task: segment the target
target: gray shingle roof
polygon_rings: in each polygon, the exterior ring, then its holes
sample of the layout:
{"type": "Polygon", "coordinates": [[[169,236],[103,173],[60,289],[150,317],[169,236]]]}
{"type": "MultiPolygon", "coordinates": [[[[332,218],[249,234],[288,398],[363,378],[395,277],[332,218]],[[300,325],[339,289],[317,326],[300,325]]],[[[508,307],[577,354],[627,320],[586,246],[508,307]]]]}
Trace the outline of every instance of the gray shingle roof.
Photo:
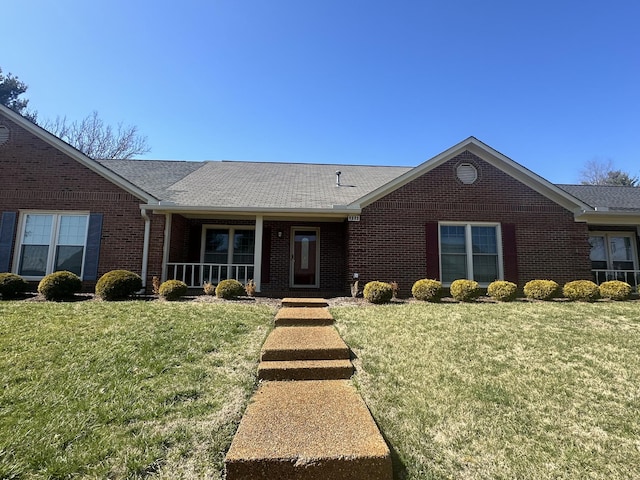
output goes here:
{"type": "MultiPolygon", "coordinates": [[[[329,209],[341,205],[348,205],[412,169],[408,167],[320,164],[217,161],[198,162],[143,160],[99,160],[100,163],[145,191],[164,201],[187,207],[310,209],[329,209]],[[336,171],[341,171],[341,186],[336,188],[336,171]]],[[[627,187],[561,184],[556,186],[594,208],[607,208],[614,211],[640,211],[640,187],[627,187]]]]}
{"type": "Polygon", "coordinates": [[[162,200],[173,202],[177,205],[190,207],[312,209],[330,209],[337,205],[347,205],[412,169],[406,167],[318,164],[216,161],[204,162],[183,162],[136,160],[100,160],[102,164],[162,200]],[[341,187],[336,187],[336,171],[341,171],[341,187]]]}
{"type": "Polygon", "coordinates": [[[636,187],[604,186],[600,185],[556,185],[560,188],[591,206],[595,208],[600,208],[604,207],[610,210],[625,211],[640,211],[640,188],[636,187]]]}

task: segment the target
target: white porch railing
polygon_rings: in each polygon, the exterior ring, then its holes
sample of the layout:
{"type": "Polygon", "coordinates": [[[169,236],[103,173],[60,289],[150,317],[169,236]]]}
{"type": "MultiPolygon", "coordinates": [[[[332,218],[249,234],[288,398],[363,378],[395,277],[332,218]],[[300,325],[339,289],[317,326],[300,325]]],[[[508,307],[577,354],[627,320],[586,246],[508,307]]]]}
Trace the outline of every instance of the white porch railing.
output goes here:
{"type": "Polygon", "coordinates": [[[200,263],[167,263],[166,270],[166,278],[169,279],[181,280],[187,284],[189,288],[201,288],[205,282],[217,284],[222,280],[232,278],[237,280],[246,285],[249,280],[254,278],[254,264],[222,264],[200,263]]]}
{"type": "Polygon", "coordinates": [[[637,294],[638,292],[638,285],[640,282],[640,270],[616,270],[594,269],[592,271],[595,283],[599,285],[605,281],[616,280],[624,281],[630,285],[637,294]]]}

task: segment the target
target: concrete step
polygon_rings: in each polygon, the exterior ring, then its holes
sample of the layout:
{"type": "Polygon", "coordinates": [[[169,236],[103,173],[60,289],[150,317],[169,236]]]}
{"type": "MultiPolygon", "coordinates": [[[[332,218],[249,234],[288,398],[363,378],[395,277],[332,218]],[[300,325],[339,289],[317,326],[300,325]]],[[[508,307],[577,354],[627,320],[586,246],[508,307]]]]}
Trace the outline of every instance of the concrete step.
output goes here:
{"type": "Polygon", "coordinates": [[[392,480],[392,464],[389,450],[364,402],[353,386],[347,380],[325,380],[323,381],[269,382],[262,383],[245,413],[225,460],[226,480],[392,480]]]}
{"type": "Polygon", "coordinates": [[[326,380],[349,379],[353,373],[353,366],[350,360],[341,359],[339,360],[309,360],[287,361],[261,361],[258,367],[258,378],[261,380],[279,381],[298,380],[326,380]]]}
{"type": "Polygon", "coordinates": [[[262,348],[261,355],[261,361],[323,360],[350,359],[350,352],[348,347],[334,327],[330,326],[292,326],[275,328],[268,336],[262,348]]]}
{"type": "Polygon", "coordinates": [[[320,298],[283,298],[281,302],[283,307],[327,307],[328,305],[327,300],[320,298]]]}
{"type": "Polygon", "coordinates": [[[327,308],[317,307],[295,308],[297,307],[282,307],[277,313],[275,317],[275,326],[282,326],[305,325],[331,325],[334,323],[334,319],[327,308]]]}

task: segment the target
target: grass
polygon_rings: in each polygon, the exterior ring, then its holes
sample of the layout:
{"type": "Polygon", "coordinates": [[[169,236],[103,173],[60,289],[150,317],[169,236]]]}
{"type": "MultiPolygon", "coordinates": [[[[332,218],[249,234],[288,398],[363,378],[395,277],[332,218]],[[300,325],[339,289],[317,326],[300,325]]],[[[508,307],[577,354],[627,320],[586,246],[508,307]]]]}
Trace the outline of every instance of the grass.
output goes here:
{"type": "Polygon", "coordinates": [[[357,356],[355,381],[394,452],[395,479],[640,479],[640,303],[533,303],[521,302],[504,304],[411,304],[364,308],[338,307],[331,309],[343,337],[357,356]]]}
{"type": "Polygon", "coordinates": [[[131,302],[114,303],[98,302],[59,303],[19,302],[0,302],[0,479],[171,478],[222,478],[224,456],[255,383],[255,372],[260,347],[267,333],[273,313],[269,307],[196,303],[131,302]]]}

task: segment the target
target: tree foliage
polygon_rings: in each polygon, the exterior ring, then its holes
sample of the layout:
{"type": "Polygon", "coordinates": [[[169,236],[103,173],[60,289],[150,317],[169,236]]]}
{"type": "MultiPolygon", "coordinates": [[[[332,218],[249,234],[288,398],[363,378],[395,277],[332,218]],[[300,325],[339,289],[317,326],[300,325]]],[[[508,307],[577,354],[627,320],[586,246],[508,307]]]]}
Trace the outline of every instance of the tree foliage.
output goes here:
{"type": "Polygon", "coordinates": [[[627,172],[614,168],[613,162],[609,159],[606,160],[594,159],[585,163],[585,166],[581,172],[580,180],[582,185],[597,185],[620,186],[630,186],[634,187],[639,186],[640,179],[636,176],[632,176],[627,172]]]}
{"type": "Polygon", "coordinates": [[[58,117],[54,120],[45,121],[42,126],[50,132],[81,151],[88,156],[94,158],[127,159],[150,152],[146,137],[140,135],[136,126],[117,124],[116,128],[106,124],[99,116],[97,110],[93,112],[80,121],[70,121],[65,117],[58,117]]]}
{"type": "Polygon", "coordinates": [[[27,107],[29,100],[20,98],[19,97],[26,92],[28,86],[17,77],[9,73],[5,75],[2,73],[2,69],[0,67],[0,103],[6,106],[12,110],[24,116],[35,123],[37,114],[34,112],[28,112],[27,107]]]}

